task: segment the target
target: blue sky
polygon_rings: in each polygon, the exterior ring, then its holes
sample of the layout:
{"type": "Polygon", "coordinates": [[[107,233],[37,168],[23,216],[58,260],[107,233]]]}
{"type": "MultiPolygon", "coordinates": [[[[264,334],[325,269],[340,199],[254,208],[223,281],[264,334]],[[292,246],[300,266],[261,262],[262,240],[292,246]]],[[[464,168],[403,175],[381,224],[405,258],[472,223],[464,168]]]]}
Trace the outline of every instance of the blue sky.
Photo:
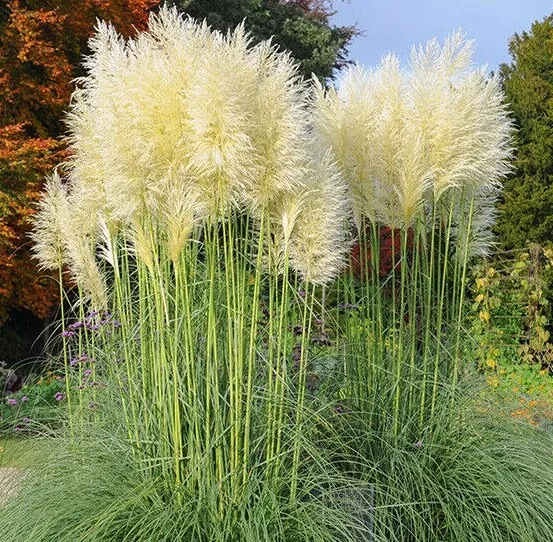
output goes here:
{"type": "Polygon", "coordinates": [[[407,62],[411,45],[423,43],[434,37],[443,38],[460,28],[466,33],[468,38],[475,40],[475,64],[480,65],[487,64],[490,71],[496,71],[500,63],[510,61],[508,50],[508,40],[514,33],[529,30],[533,21],[542,19],[553,12],[553,2],[549,0],[333,0],[333,7],[336,12],[332,22],[337,25],[356,25],[365,34],[357,37],[350,48],[350,58],[369,68],[377,65],[381,57],[390,52],[394,52],[401,58],[402,64],[407,62]]]}

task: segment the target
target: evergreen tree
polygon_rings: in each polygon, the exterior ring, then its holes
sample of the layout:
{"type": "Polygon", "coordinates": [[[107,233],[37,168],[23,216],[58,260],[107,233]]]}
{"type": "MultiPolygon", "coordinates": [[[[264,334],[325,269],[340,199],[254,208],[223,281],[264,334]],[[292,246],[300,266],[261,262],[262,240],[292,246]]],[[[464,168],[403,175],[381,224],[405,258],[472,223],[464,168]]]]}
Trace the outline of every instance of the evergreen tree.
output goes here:
{"type": "Polygon", "coordinates": [[[333,78],[334,70],[339,70],[347,64],[348,45],[358,32],[354,27],[337,27],[331,25],[330,20],[333,13],[329,1],[325,0],[173,0],[173,4],[180,10],[199,20],[205,20],[214,29],[223,31],[234,28],[243,21],[255,43],[273,37],[273,42],[289,52],[300,63],[300,73],[308,79],[313,73],[321,80],[333,78]]]}
{"type": "Polygon", "coordinates": [[[517,129],[515,137],[516,154],[514,174],[505,182],[504,198],[497,227],[499,239],[505,248],[523,247],[528,241],[542,243],[553,241],[553,14],[540,22],[534,22],[530,31],[515,35],[510,41],[511,64],[501,66],[501,75],[507,101],[510,105],[517,129]]]}

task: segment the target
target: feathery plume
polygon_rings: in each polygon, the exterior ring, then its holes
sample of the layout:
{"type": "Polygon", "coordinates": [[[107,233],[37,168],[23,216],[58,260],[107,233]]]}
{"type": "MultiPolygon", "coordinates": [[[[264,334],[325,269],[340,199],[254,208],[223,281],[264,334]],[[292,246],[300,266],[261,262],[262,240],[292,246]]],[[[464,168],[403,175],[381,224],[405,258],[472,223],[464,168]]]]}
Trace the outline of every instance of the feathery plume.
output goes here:
{"type": "Polygon", "coordinates": [[[81,294],[80,303],[90,303],[91,307],[99,310],[107,308],[108,304],[108,298],[106,280],[98,264],[96,256],[96,239],[86,234],[81,230],[80,225],[72,216],[67,224],[67,228],[65,234],[65,245],[67,256],[67,264],[69,271],[71,277],[79,287],[81,294]]]}
{"type": "Polygon", "coordinates": [[[349,248],[346,241],[349,202],[346,196],[346,190],[338,169],[328,153],[314,153],[307,164],[303,181],[304,185],[300,194],[301,207],[298,212],[294,206],[289,213],[285,208],[282,215],[287,221],[292,214],[294,218],[290,238],[289,252],[291,265],[308,281],[317,284],[326,284],[335,278],[344,266],[346,253],[349,248]]]}
{"type": "Polygon", "coordinates": [[[61,268],[65,258],[64,249],[64,231],[69,212],[66,189],[62,182],[57,170],[46,181],[42,197],[38,204],[38,211],[33,220],[33,229],[30,237],[34,243],[32,249],[41,269],[54,270],[61,268]]]}
{"type": "Polygon", "coordinates": [[[178,14],[177,10],[164,7],[150,18],[149,31],[124,42],[110,25],[100,23],[91,42],[92,54],[86,62],[87,75],[80,79],[67,119],[73,156],[70,163],[72,183],[78,193],[97,195],[89,201],[103,215],[132,223],[156,207],[157,188],[172,171],[185,170],[200,194],[199,201],[211,214],[223,216],[230,207],[246,207],[257,212],[272,198],[298,184],[304,159],[302,146],[306,122],[306,91],[298,82],[297,69],[288,54],[279,53],[268,41],[253,47],[242,25],[227,35],[211,31],[205,23],[199,24],[178,14]]]}
{"type": "Polygon", "coordinates": [[[154,268],[154,262],[157,252],[156,247],[157,245],[154,231],[151,226],[149,227],[144,224],[136,223],[131,226],[129,234],[130,244],[128,248],[130,252],[152,272],[154,268]]]}
{"type": "Polygon", "coordinates": [[[452,237],[455,242],[456,252],[455,257],[463,261],[467,258],[488,256],[495,245],[492,231],[497,215],[497,203],[500,193],[500,186],[491,186],[471,187],[471,186],[460,189],[451,190],[444,199],[449,200],[449,204],[454,206],[452,229],[452,237]]]}
{"type": "Polygon", "coordinates": [[[301,183],[307,122],[307,90],[298,77],[297,66],[292,60],[288,53],[277,52],[276,48],[269,42],[262,42],[253,49],[252,53],[260,67],[256,91],[252,98],[249,118],[252,144],[256,152],[252,156],[254,163],[254,177],[243,195],[244,205],[256,215],[275,198],[298,189],[301,183]]]}
{"type": "Polygon", "coordinates": [[[43,196],[39,203],[39,210],[34,221],[32,237],[34,244],[33,250],[41,268],[46,269],[59,269],[63,265],[67,265],[70,276],[81,289],[87,299],[97,308],[104,308],[107,304],[107,294],[105,282],[95,258],[95,236],[88,234],[88,226],[86,222],[81,220],[79,215],[74,214],[70,202],[70,197],[56,170],[51,177],[47,180],[43,196]]]}
{"type": "Polygon", "coordinates": [[[169,177],[163,185],[156,185],[159,195],[157,202],[158,207],[156,214],[157,222],[165,234],[167,252],[174,265],[178,265],[181,253],[190,238],[195,227],[201,224],[202,220],[208,216],[208,210],[202,205],[201,195],[188,178],[186,172],[181,172],[177,175],[169,177]]]}
{"type": "Polygon", "coordinates": [[[407,227],[422,212],[438,202],[450,190],[457,191],[465,187],[478,191],[486,187],[498,186],[510,168],[512,123],[502,102],[502,93],[496,77],[487,78],[483,69],[475,70],[471,66],[472,44],[459,32],[446,40],[443,47],[434,39],[424,47],[412,48],[410,71],[401,71],[397,58],[388,55],[374,72],[365,72],[356,66],[345,75],[339,91],[316,88],[314,102],[314,128],[318,142],[330,149],[346,178],[353,201],[355,222],[364,216],[392,227],[407,227]]]}

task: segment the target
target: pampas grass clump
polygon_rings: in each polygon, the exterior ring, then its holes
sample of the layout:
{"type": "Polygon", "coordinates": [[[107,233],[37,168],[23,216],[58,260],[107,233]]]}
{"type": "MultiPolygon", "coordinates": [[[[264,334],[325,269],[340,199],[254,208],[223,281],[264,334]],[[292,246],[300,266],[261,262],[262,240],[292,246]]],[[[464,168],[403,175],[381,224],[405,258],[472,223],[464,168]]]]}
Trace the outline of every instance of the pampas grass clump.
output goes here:
{"type": "Polygon", "coordinates": [[[355,393],[389,393],[394,433],[400,432],[401,412],[409,412],[418,404],[421,428],[427,416],[432,417],[440,386],[455,386],[467,366],[461,358],[462,346],[467,339],[464,331],[466,271],[473,257],[487,254],[492,246],[491,229],[502,178],[510,171],[512,125],[497,77],[487,77],[484,68],[476,69],[471,65],[472,43],[456,32],[442,44],[433,39],[424,47],[413,48],[409,68],[403,70],[394,54],[384,58],[378,68],[368,72],[356,66],[345,74],[339,90],[317,86],[313,101],[315,140],[330,148],[348,186],[357,236],[357,254],[351,264],[363,281],[348,276],[340,286],[349,303],[361,307],[369,340],[364,340],[358,329],[358,316],[346,316],[346,339],[353,364],[347,369],[353,381],[358,383],[355,393]],[[368,363],[357,363],[359,356],[368,363]]]}
{"type": "Polygon", "coordinates": [[[472,371],[465,359],[464,292],[469,259],[491,249],[490,226],[502,177],[509,172],[511,126],[498,83],[470,65],[471,45],[460,35],[413,50],[409,72],[391,55],[375,71],[349,70],[340,89],[309,88],[298,77],[293,61],[266,41],[253,47],[242,26],[224,35],[164,7],[150,19],[149,30],[125,42],[110,25],[100,22],[67,116],[71,159],[47,183],[34,226],[35,252],[41,266],[70,276],[76,300],[62,334],[68,420],[63,452],[49,458],[46,476],[29,476],[21,494],[0,515],[0,531],[11,540],[113,541],[332,542],[447,540],[509,541],[552,537],[545,513],[528,503],[541,497],[546,511],[553,507],[545,495],[553,468],[541,476],[528,446],[534,436],[542,453],[551,442],[543,435],[484,421],[463,405],[459,382],[472,371]],[[351,244],[357,243],[357,260],[338,279],[351,244]],[[317,340],[333,349],[324,361],[317,358],[317,340]],[[318,388],[316,364],[325,364],[327,382],[318,388]],[[45,499],[55,503],[55,511],[44,512],[45,499]]]}
{"type": "MultiPolygon", "coordinates": [[[[378,68],[368,72],[357,65],[345,74],[339,90],[331,89],[327,92],[319,84],[314,99],[316,135],[322,144],[330,147],[343,172],[353,198],[354,213],[358,221],[363,217],[393,228],[406,228],[432,214],[433,207],[444,201],[446,210],[453,200],[458,207],[461,199],[469,203],[474,197],[480,205],[479,211],[487,215],[488,226],[494,211],[492,194],[497,196],[501,179],[510,172],[512,122],[509,117],[497,76],[486,77],[485,68],[475,69],[471,66],[472,42],[466,41],[461,33],[455,33],[442,46],[435,40],[412,50],[409,70],[403,70],[397,57],[390,55],[384,58],[378,68]]],[[[471,254],[486,252],[484,239],[470,249],[471,254]]],[[[460,227],[463,222],[461,208],[454,209],[454,223],[460,227]]],[[[480,227],[477,232],[490,234],[489,227],[480,227]]],[[[474,223],[467,229],[474,230],[474,223]]]]}
{"type": "MultiPolygon", "coordinates": [[[[165,241],[174,262],[195,227],[204,220],[221,221],[233,210],[249,213],[258,223],[285,199],[295,198],[298,213],[303,214],[299,200],[318,199],[317,211],[324,214],[330,207],[336,216],[326,227],[328,235],[318,235],[325,264],[311,262],[326,270],[322,276],[301,260],[303,251],[296,249],[298,264],[314,281],[327,282],[340,268],[341,240],[335,231],[343,226],[335,207],[341,184],[327,159],[328,168],[320,166],[321,157],[303,146],[307,131],[306,90],[297,77],[295,65],[287,54],[279,53],[266,41],[253,48],[242,26],[225,36],[165,8],[151,17],[149,31],[125,42],[108,23],[100,23],[90,45],[93,52],[85,64],[88,74],[78,82],[67,119],[71,154],[65,197],[46,191],[46,201],[56,198],[72,210],[61,219],[55,205],[42,205],[35,229],[37,258],[46,266],[52,266],[52,251],[63,249],[74,280],[91,291],[98,281],[89,275],[95,250],[100,243],[103,222],[110,236],[127,234],[141,257],[150,260],[146,228],[168,232],[165,241]],[[44,240],[57,237],[59,246],[46,249],[44,240]],[[300,196],[309,191],[308,199],[300,196]]],[[[299,244],[314,233],[288,224],[299,244]]],[[[95,297],[104,302],[100,289],[95,297]]]]}
{"type": "MultiPolygon", "coordinates": [[[[190,528],[199,529],[199,513],[210,516],[204,531],[220,533],[220,540],[242,539],[235,529],[253,529],[257,520],[251,504],[267,495],[279,518],[302,508],[316,455],[307,451],[302,435],[305,427],[314,424],[304,390],[311,329],[317,308],[315,285],[330,282],[343,266],[346,214],[343,182],[326,150],[303,145],[307,132],[307,90],[298,78],[294,62],[266,41],[253,48],[242,26],[224,35],[164,7],[150,18],[149,30],[125,42],[109,24],[100,23],[90,43],[92,51],[71,102],[67,121],[71,154],[63,181],[56,172],[49,182],[34,225],[35,252],[41,266],[67,272],[77,288],[74,320],[63,333],[70,437],[81,440],[88,421],[104,422],[102,388],[110,388],[122,415],[126,450],[125,469],[138,469],[162,501],[175,506],[171,521],[189,515],[190,528]],[[298,371],[287,362],[295,340],[302,345],[298,371]],[[289,330],[299,323],[302,331],[296,338],[289,330]]],[[[286,535],[278,525],[267,540],[311,540],[319,532],[331,536],[335,520],[286,535]]],[[[186,528],[174,540],[195,539],[186,528]]],[[[328,506],[328,514],[340,514],[340,508],[328,506]]],[[[134,482],[122,492],[131,495],[134,482]]]]}

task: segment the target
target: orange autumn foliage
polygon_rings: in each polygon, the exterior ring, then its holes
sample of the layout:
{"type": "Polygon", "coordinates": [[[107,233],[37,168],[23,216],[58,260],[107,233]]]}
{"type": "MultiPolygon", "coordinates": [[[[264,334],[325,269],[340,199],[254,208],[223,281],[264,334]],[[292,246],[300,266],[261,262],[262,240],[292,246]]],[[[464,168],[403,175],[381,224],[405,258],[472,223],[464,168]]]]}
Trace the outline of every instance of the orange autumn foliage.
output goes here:
{"type": "Polygon", "coordinates": [[[30,255],[28,235],[30,223],[45,175],[66,158],[67,152],[59,136],[63,134],[63,115],[71,96],[73,79],[82,74],[80,63],[97,19],[111,20],[121,34],[129,35],[145,28],[149,12],[160,0],[9,0],[0,4],[0,325],[14,308],[27,309],[40,318],[47,317],[58,300],[58,287],[54,278],[39,272],[30,255]]]}

